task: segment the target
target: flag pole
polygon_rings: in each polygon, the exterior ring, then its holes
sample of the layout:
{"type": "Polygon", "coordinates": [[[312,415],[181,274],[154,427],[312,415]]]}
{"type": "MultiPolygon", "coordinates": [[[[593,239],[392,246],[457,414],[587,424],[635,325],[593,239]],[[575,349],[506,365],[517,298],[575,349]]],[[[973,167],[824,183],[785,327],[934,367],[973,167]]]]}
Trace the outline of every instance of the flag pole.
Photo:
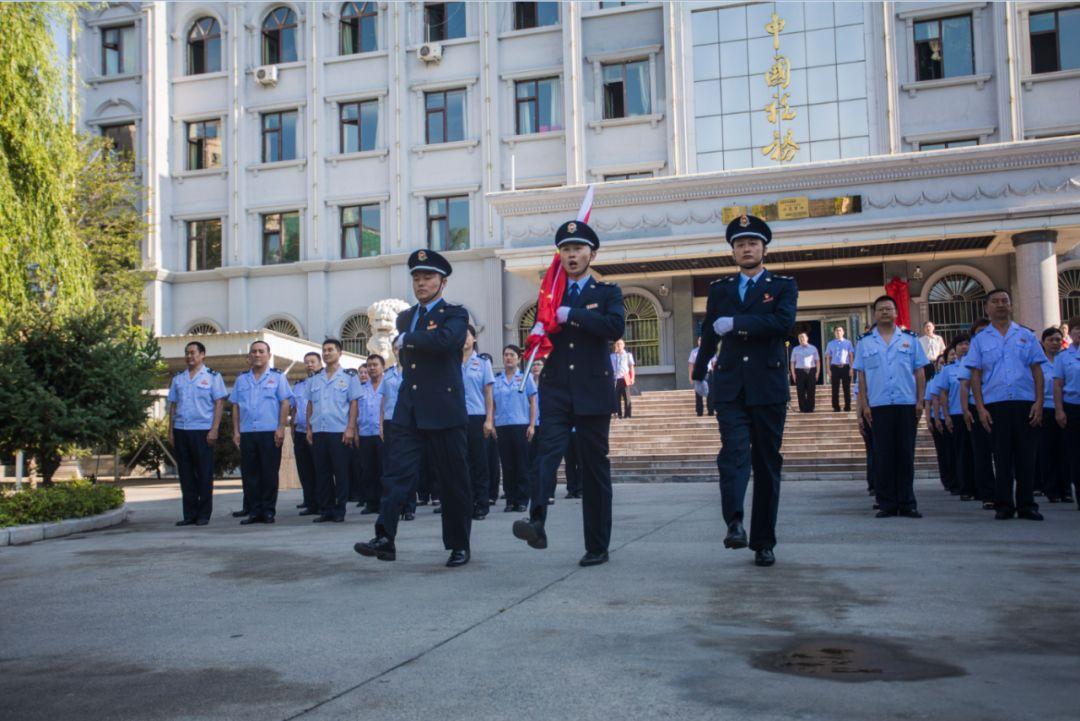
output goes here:
{"type": "Polygon", "coordinates": [[[523,378],[518,390],[519,393],[524,392],[531,372],[531,368],[533,367],[539,347],[539,343],[537,343],[529,355],[525,369],[523,378]]]}

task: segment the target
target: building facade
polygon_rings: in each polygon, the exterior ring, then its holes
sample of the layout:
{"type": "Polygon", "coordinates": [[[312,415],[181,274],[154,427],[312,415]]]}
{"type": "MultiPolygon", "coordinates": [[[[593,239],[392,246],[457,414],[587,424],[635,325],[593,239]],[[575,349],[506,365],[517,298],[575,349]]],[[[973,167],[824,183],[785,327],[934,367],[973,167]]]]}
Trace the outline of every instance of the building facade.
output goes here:
{"type": "Polygon", "coordinates": [[[801,288],[799,323],[819,345],[841,324],[854,336],[869,321],[869,303],[894,279],[910,294],[912,326],[931,318],[947,336],[970,323],[991,287],[1010,288],[1021,321],[1036,328],[1057,323],[1080,310],[1080,41],[1080,3],[518,2],[153,3],[114,3],[82,14],[75,54],[79,122],[130,154],[149,191],[145,265],[156,273],[147,290],[150,323],[162,336],[269,329],[314,340],[340,334],[352,350],[363,352],[369,305],[383,298],[410,298],[407,253],[423,246],[446,251],[455,268],[447,295],[470,309],[485,350],[496,352],[530,326],[540,275],[550,261],[554,228],[574,214],[588,183],[598,184],[592,222],[604,240],[596,269],[625,289],[628,345],[637,357],[642,387],[686,387],[686,364],[710,281],[732,271],[723,232],[727,221],[745,211],[765,216],[774,226],[769,267],[795,275],[801,288]]]}

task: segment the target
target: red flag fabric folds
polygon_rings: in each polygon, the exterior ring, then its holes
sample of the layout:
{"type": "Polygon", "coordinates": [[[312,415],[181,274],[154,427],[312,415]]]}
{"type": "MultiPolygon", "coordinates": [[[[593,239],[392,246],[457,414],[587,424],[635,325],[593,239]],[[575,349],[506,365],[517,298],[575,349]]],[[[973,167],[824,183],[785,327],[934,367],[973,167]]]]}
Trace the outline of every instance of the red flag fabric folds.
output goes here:
{"type": "Polygon", "coordinates": [[[559,253],[556,252],[542,282],[538,296],[536,320],[543,328],[544,334],[531,333],[527,338],[525,352],[526,357],[530,357],[533,349],[537,347],[536,358],[545,358],[553,348],[548,336],[558,332],[562,328],[557,321],[556,312],[562,301],[565,290],[566,284],[559,253]]]}

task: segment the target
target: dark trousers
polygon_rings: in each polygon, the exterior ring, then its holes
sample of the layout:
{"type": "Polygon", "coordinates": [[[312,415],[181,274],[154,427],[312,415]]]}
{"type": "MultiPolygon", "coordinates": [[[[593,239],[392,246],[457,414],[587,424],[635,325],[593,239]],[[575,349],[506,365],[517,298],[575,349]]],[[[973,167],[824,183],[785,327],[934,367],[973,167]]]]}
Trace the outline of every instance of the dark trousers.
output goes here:
{"type": "MultiPolygon", "coordinates": [[[[1080,448],[1080,405],[1064,403],[1064,408],[1067,418],[1067,423],[1064,432],[1064,444],[1066,449],[1075,449],[1080,448]]],[[[1080,509],[1080,463],[1070,457],[1074,454],[1067,453],[1067,463],[1064,469],[1068,480],[1065,485],[1066,492],[1072,487],[1075,498],[1080,509]]]]}
{"type": "Polygon", "coordinates": [[[187,521],[209,520],[212,513],[213,471],[214,454],[212,446],[207,443],[207,435],[210,429],[194,430],[186,430],[174,429],[175,450],[182,496],[182,505],[183,519],[187,521]]]}
{"type": "Polygon", "coordinates": [[[576,432],[572,432],[570,441],[564,459],[564,469],[566,481],[566,490],[567,494],[576,495],[580,494],[582,490],[582,478],[581,457],[576,432]]]}
{"type": "Polygon", "coordinates": [[[493,503],[498,500],[500,484],[502,478],[499,446],[497,438],[487,438],[485,441],[485,448],[487,455],[489,479],[489,501],[493,503]]]}
{"type": "MultiPolygon", "coordinates": [[[[388,420],[383,423],[383,442],[381,451],[383,462],[383,467],[385,470],[385,460],[393,455],[397,440],[400,436],[400,427],[388,420]]],[[[415,513],[417,506],[417,498],[420,481],[420,474],[418,470],[413,476],[409,489],[406,494],[406,501],[402,512],[415,513]]],[[[385,473],[381,473],[381,492],[379,508],[381,514],[383,505],[389,495],[391,490],[387,482],[385,473]]]]}
{"type": "Polygon", "coordinates": [[[417,493],[420,499],[426,502],[430,500],[434,503],[438,503],[440,498],[439,478],[435,474],[430,453],[426,451],[422,455],[422,460],[418,480],[417,493]]]}
{"type": "Polygon", "coordinates": [[[629,392],[629,387],[624,378],[616,379],[616,413],[619,418],[631,418],[631,402],[629,392]]]}
{"type": "Polygon", "coordinates": [[[866,471],[867,487],[868,491],[873,492],[875,488],[874,471],[873,435],[871,431],[865,427],[864,423],[859,424],[859,431],[864,443],[866,462],[866,471]]]}
{"type": "Polygon", "coordinates": [[[815,384],[817,373],[817,368],[812,369],[796,369],[796,387],[799,409],[802,412],[813,412],[815,408],[816,395],[815,384]]]}
{"type": "Polygon", "coordinates": [[[302,488],[302,503],[310,511],[319,511],[317,483],[317,477],[315,469],[313,447],[306,441],[306,432],[294,431],[293,440],[294,456],[298,475],[302,488]]]}
{"type": "Polygon", "coordinates": [[[468,457],[468,467],[472,493],[472,508],[476,509],[483,508],[486,512],[488,499],[490,493],[488,467],[488,458],[483,429],[485,415],[469,415],[466,430],[468,457]]]}
{"type": "Polygon", "coordinates": [[[346,505],[349,499],[351,454],[351,448],[344,444],[342,432],[321,432],[313,434],[313,453],[316,472],[318,497],[318,510],[324,518],[344,518],[346,513],[346,505]]]}
{"type": "Polygon", "coordinates": [[[754,488],[749,545],[754,550],[772,549],[776,543],[775,529],[778,509],[783,458],[780,449],[786,416],[786,404],[747,406],[742,393],[735,401],[717,403],[715,407],[722,447],[717,455],[723,516],[726,524],[743,519],[746,490],[753,470],[754,488]]]}
{"type": "Polygon", "coordinates": [[[378,509],[380,505],[382,496],[383,452],[383,439],[377,435],[371,436],[359,436],[358,441],[358,449],[359,463],[362,473],[360,500],[368,509],[378,509]]]}
{"type": "Polygon", "coordinates": [[[992,419],[991,432],[995,470],[994,502],[997,510],[1016,511],[1037,510],[1038,506],[1034,500],[1034,471],[1037,440],[1037,431],[1029,423],[1028,416],[1032,403],[1025,401],[1002,401],[985,405],[992,419]]]}
{"type": "Polygon", "coordinates": [[[1054,408],[1043,408],[1042,426],[1039,430],[1039,444],[1036,456],[1036,473],[1035,477],[1036,487],[1043,492],[1048,499],[1060,499],[1069,495],[1069,487],[1068,458],[1065,451],[1065,432],[1056,422],[1054,408]]]}
{"type": "Polygon", "coordinates": [[[280,467],[281,448],[274,443],[274,431],[240,433],[241,470],[245,483],[250,478],[249,514],[254,517],[273,518],[276,512],[276,503],[278,492],[278,475],[280,467]]]}
{"type": "Polygon", "coordinates": [[[501,426],[497,427],[497,441],[507,506],[527,505],[529,496],[529,445],[526,435],[528,426],[523,424],[501,426]]]}
{"type": "Polygon", "coordinates": [[[976,493],[974,470],[974,457],[972,447],[972,434],[967,428],[962,414],[951,415],[952,426],[951,441],[955,481],[959,490],[962,495],[974,497],[976,493]]]}
{"type": "Polygon", "coordinates": [[[835,411],[840,411],[841,407],[839,401],[840,390],[842,385],[844,402],[843,407],[843,411],[849,411],[851,407],[851,369],[849,365],[830,365],[829,369],[831,382],[832,400],[832,406],[835,411]]]}
{"type": "Polygon", "coordinates": [[[959,492],[955,477],[952,448],[953,448],[951,435],[946,428],[939,430],[928,420],[932,438],[935,448],[935,454],[939,472],[939,479],[946,490],[959,492]]]}
{"type": "Polygon", "coordinates": [[[411,422],[408,426],[395,424],[393,450],[385,456],[384,482],[388,491],[382,503],[376,527],[377,535],[395,538],[400,514],[407,508],[408,498],[415,486],[415,478],[423,465],[425,452],[429,454],[429,467],[439,486],[442,503],[442,532],[444,547],[448,550],[469,550],[473,506],[469,475],[466,426],[437,430],[420,430],[411,422]]]}
{"type": "Polygon", "coordinates": [[[990,433],[985,430],[979,420],[973,406],[971,409],[974,417],[970,434],[973,457],[972,472],[976,498],[985,502],[993,501],[996,481],[993,459],[993,446],[990,433]]]}
{"type": "Polygon", "coordinates": [[[571,428],[575,428],[582,461],[582,504],[585,547],[587,552],[596,553],[607,551],[610,542],[612,511],[612,492],[608,443],[611,415],[577,415],[561,409],[544,410],[543,424],[539,428],[539,436],[531,488],[531,518],[542,523],[546,520],[548,501],[554,494],[558,467],[562,462],[572,437],[571,428]]]}
{"type": "Polygon", "coordinates": [[[349,462],[348,485],[348,502],[363,502],[363,487],[364,477],[363,460],[361,452],[358,445],[347,447],[349,462]]]}
{"type": "Polygon", "coordinates": [[[699,394],[695,393],[695,411],[697,416],[702,417],[706,408],[711,417],[714,413],[714,409],[711,400],[705,398],[699,394]]]}
{"type": "Polygon", "coordinates": [[[878,504],[881,511],[892,513],[917,510],[917,505],[914,493],[914,459],[917,424],[914,404],[878,406],[871,408],[873,441],[875,457],[875,490],[878,504]]]}

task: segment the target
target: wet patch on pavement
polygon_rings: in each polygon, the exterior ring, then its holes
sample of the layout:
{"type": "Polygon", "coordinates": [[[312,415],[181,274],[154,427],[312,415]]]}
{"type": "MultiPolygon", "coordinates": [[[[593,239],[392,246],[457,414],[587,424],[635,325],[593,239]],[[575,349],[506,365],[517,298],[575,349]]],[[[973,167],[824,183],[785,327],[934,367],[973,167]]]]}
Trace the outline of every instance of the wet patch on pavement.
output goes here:
{"type": "Polygon", "coordinates": [[[780,649],[758,654],[750,660],[753,667],[763,671],[824,680],[854,683],[873,681],[894,682],[909,682],[954,677],[966,675],[964,670],[954,665],[916,655],[900,644],[873,638],[850,636],[797,636],[787,641],[780,649]]]}

